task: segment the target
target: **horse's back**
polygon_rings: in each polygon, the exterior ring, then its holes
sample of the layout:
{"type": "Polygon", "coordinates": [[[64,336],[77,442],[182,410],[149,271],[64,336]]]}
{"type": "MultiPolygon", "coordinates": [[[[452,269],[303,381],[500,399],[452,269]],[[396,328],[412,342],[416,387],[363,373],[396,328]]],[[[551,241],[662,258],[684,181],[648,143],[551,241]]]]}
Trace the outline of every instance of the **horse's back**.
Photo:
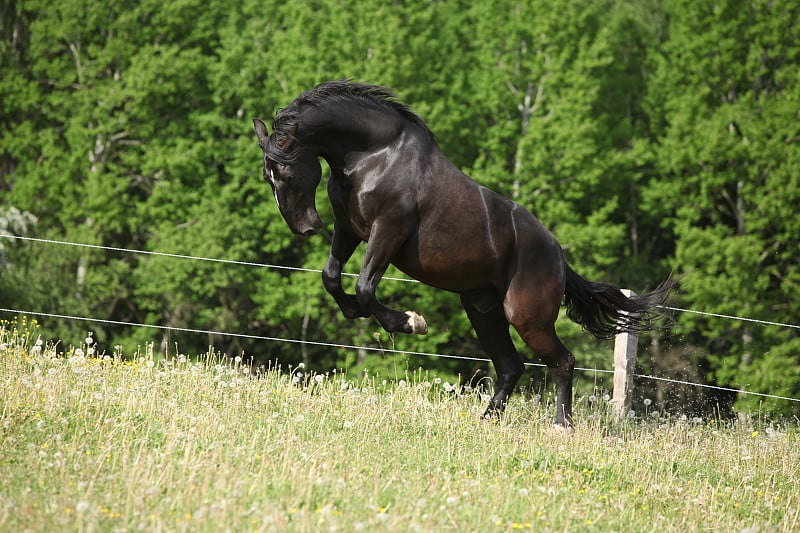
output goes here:
{"type": "Polygon", "coordinates": [[[559,245],[533,214],[509,199],[479,184],[444,159],[430,166],[431,174],[425,178],[426,186],[420,191],[418,232],[398,259],[418,258],[418,267],[407,273],[422,281],[441,288],[460,292],[492,286],[503,293],[519,268],[527,268],[528,263],[538,263],[537,258],[521,258],[520,253],[559,261],[561,251],[559,245]]]}

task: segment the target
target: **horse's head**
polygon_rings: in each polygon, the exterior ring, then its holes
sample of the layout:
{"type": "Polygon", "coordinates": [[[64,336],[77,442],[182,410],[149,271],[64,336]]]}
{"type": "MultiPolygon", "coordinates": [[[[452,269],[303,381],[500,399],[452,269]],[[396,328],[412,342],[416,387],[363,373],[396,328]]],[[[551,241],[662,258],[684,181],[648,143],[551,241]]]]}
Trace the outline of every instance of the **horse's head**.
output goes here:
{"type": "Polygon", "coordinates": [[[309,148],[301,147],[292,151],[290,161],[278,162],[268,157],[270,142],[277,142],[279,151],[288,151],[288,143],[297,142],[290,137],[280,140],[271,139],[266,126],[260,119],[254,119],[254,125],[259,144],[264,152],[263,169],[263,176],[272,188],[279,210],[293,233],[305,236],[315,235],[323,226],[315,206],[315,193],[321,179],[321,167],[316,155],[309,148]]]}

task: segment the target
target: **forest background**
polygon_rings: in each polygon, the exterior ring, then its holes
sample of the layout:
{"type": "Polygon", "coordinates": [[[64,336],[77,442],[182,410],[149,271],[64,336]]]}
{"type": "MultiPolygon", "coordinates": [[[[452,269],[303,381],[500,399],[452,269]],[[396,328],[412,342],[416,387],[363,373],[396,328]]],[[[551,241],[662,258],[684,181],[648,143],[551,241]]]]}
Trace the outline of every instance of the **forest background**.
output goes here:
{"type": "MultiPolygon", "coordinates": [[[[138,250],[317,269],[325,263],[333,217],[322,186],[316,201],[328,230],[309,240],[291,235],[261,177],[261,153],[253,136],[252,117],[270,120],[276,111],[320,81],[343,78],[389,86],[427,122],[450,160],[480,182],[530,209],[559,238],[573,267],[585,277],[643,291],[671,274],[686,274],[676,307],[796,325],[800,300],[800,4],[795,1],[528,0],[515,2],[331,0],[273,2],[266,0],[87,1],[3,0],[0,9],[0,230],[12,235],[138,250]]],[[[339,344],[483,357],[456,296],[415,284],[383,280],[378,290],[384,303],[424,314],[431,328],[427,336],[389,338],[373,320],[346,321],[322,288],[319,274],[34,242],[0,237],[0,307],[107,320],[339,344]]],[[[798,329],[678,312],[673,327],[641,338],[640,371],[753,392],[800,397],[800,337],[798,329]]],[[[167,350],[201,354],[211,345],[226,353],[294,366],[304,360],[312,369],[401,373],[419,366],[444,376],[472,377],[477,365],[468,361],[406,355],[40,317],[43,332],[64,346],[79,345],[89,329],[107,352],[155,342],[167,350]]],[[[734,394],[714,394],[710,401],[701,390],[648,381],[636,390],[670,410],[766,412],[797,416],[799,403],[734,394]]],[[[558,331],[584,368],[611,368],[611,351],[564,318],[558,331]]],[[[584,386],[608,386],[606,374],[582,373],[584,386]]],[[[533,367],[532,382],[539,384],[543,370],[533,367]]],[[[345,270],[358,272],[358,254],[345,270]]]]}

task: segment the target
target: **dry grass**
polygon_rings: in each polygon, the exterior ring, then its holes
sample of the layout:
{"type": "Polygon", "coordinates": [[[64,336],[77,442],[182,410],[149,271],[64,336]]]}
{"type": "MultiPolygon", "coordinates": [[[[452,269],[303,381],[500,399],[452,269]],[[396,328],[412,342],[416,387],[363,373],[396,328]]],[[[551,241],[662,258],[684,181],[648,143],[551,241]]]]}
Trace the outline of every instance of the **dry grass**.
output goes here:
{"type": "Polygon", "coordinates": [[[308,379],[307,387],[294,386],[289,375],[272,372],[254,379],[239,365],[220,365],[211,354],[198,363],[182,357],[157,360],[148,352],[131,361],[86,357],[87,345],[59,356],[51,346],[35,346],[36,324],[13,322],[0,327],[0,531],[474,531],[546,530],[555,531],[800,531],[800,439],[796,430],[758,421],[753,425],[667,419],[615,420],[603,400],[577,399],[577,431],[568,437],[550,428],[551,408],[515,397],[505,418],[497,423],[478,420],[486,401],[471,395],[456,397],[423,372],[387,384],[380,377],[354,382],[336,374],[308,379]]]}

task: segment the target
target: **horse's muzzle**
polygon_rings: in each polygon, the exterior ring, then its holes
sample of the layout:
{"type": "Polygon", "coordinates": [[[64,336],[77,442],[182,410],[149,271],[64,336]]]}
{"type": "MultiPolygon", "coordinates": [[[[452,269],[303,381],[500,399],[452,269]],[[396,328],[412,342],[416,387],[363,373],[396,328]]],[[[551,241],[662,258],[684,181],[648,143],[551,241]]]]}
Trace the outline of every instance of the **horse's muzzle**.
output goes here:
{"type": "Polygon", "coordinates": [[[298,235],[308,237],[315,235],[322,229],[323,225],[321,219],[317,216],[310,222],[301,224],[296,227],[293,232],[298,235]]]}

